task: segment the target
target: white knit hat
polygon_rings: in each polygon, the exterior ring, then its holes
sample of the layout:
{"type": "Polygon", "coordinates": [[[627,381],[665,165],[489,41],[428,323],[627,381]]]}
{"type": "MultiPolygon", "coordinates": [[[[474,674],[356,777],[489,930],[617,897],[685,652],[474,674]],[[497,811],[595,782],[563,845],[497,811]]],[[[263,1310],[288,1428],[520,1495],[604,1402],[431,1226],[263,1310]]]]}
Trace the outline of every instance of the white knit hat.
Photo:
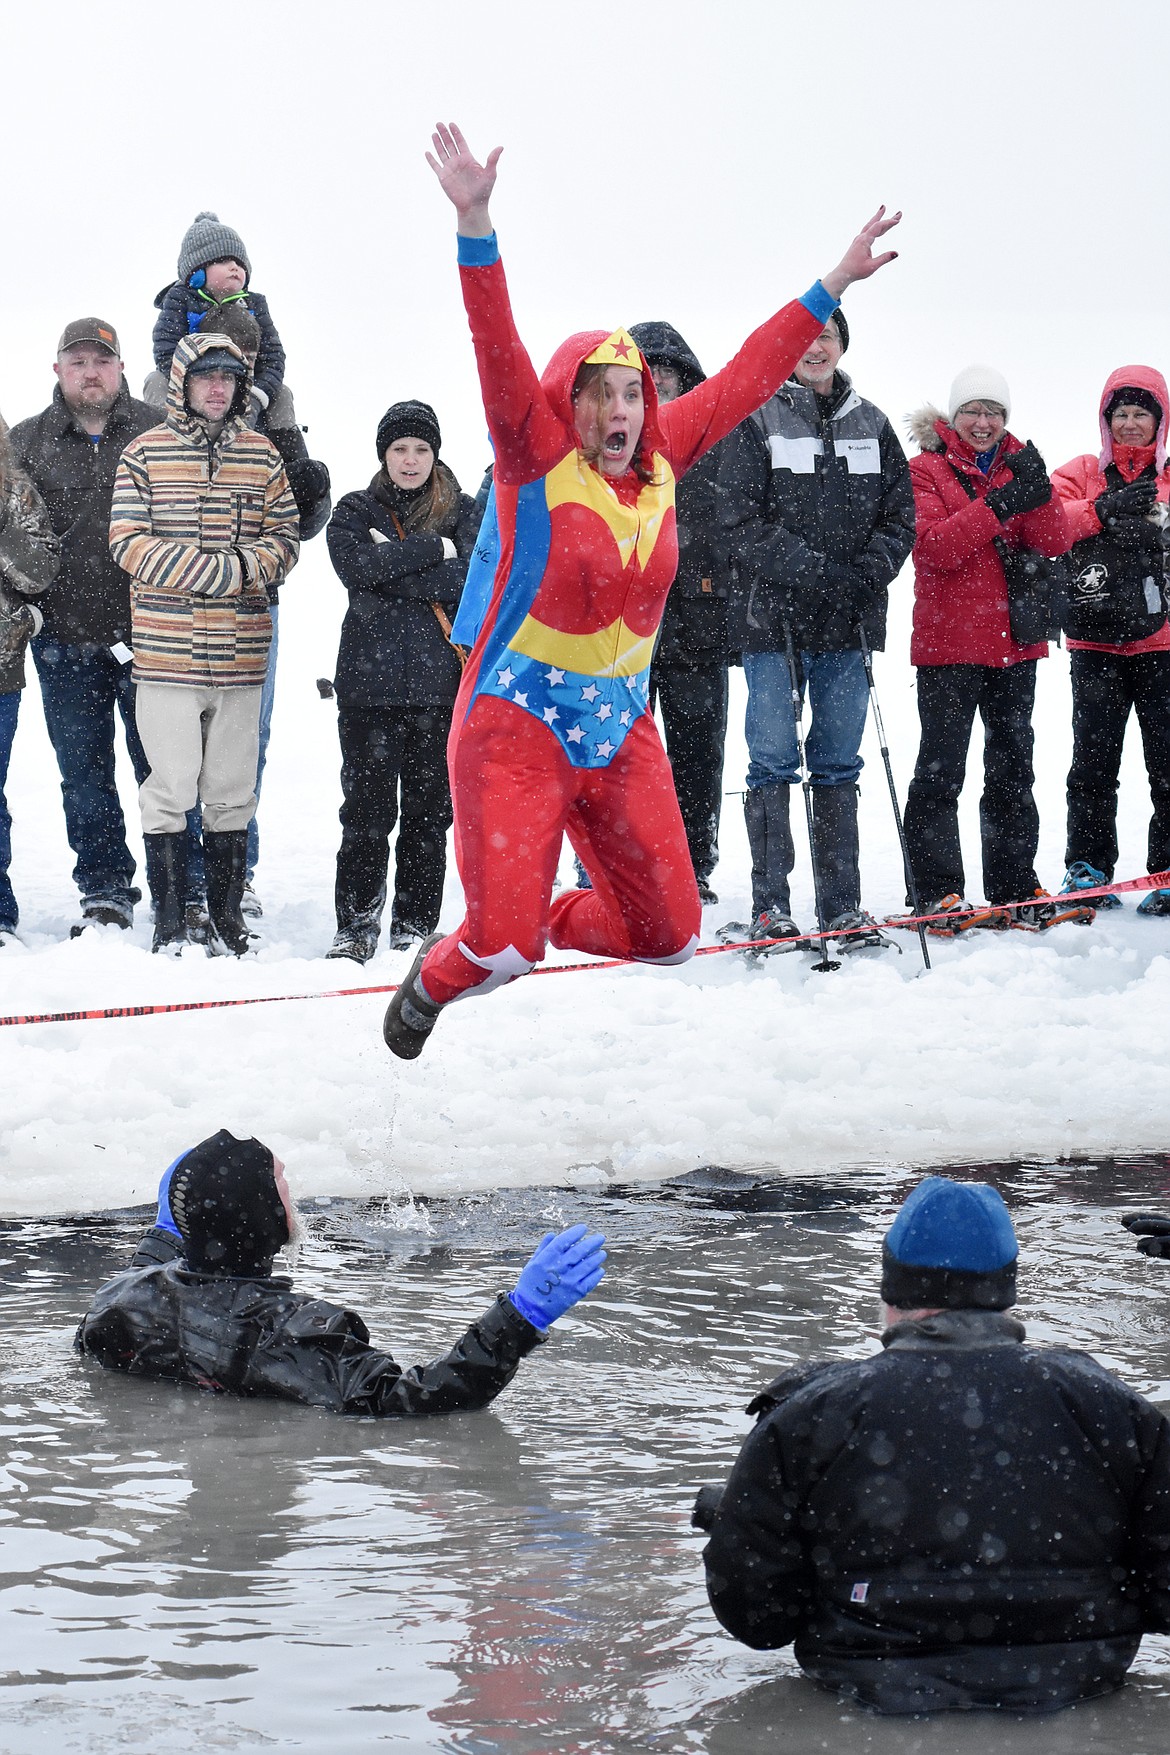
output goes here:
{"type": "Polygon", "coordinates": [[[1005,419],[1010,417],[1011,407],[1010,391],[1003,375],[992,366],[972,363],[955,377],[950,390],[948,404],[948,419],[953,422],[955,413],[969,401],[977,400],[996,403],[1004,409],[1005,419]]]}

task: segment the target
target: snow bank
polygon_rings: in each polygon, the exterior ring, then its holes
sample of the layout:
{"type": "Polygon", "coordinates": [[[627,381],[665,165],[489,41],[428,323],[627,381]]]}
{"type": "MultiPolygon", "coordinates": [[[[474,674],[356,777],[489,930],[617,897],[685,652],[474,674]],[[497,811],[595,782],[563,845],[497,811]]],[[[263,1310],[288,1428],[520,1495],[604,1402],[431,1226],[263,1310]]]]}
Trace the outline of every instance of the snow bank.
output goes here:
{"type": "MultiPolygon", "coordinates": [[[[1088,927],[929,941],[935,969],[924,975],[916,938],[900,933],[903,950],[818,975],[802,955],[778,956],[753,969],[732,954],[701,958],[681,971],[636,969],[541,975],[445,1013],[423,1058],[411,1065],[391,1059],[379,1038],[385,994],[122,1020],[1,1029],[0,1212],[87,1212],[149,1201],[161,1169],[183,1147],[221,1126],[265,1138],[286,1158],[297,1194],[447,1193],[537,1182],[656,1178],[708,1164],[798,1172],[855,1164],[937,1165],[964,1161],[1166,1149],[1170,1133],[1165,1037],[1170,1007],[1170,921],[1139,919],[1131,902],[1088,927]]],[[[410,958],[383,951],[365,969],[327,960],[339,792],[334,708],[317,700],[314,677],[330,671],[343,601],[317,543],[284,594],[276,719],[261,815],[264,946],[246,961],[151,957],[145,906],[132,937],[107,928],[67,940],[76,910],[55,779],[34,685],[26,694],[9,783],[23,942],[0,951],[0,1012],[7,1014],[334,990],[396,982],[410,958]]],[[[1067,663],[1061,654],[1042,667],[1037,717],[1042,876],[1060,881],[1068,742],[1067,663]]],[[[870,731],[862,803],[862,861],[866,904],[880,914],[902,907],[900,862],[880,759],[870,731]]],[[[900,793],[912,767],[917,732],[903,603],[878,674],[900,793]]],[[[705,911],[705,934],[748,911],[748,859],[738,798],[727,798],[718,907],[705,911]]],[[[1136,750],[1124,771],[1120,876],[1143,870],[1148,795],[1136,750]]],[[[735,671],[726,786],[743,783],[742,675],[735,671]]],[[[970,894],[978,896],[977,771],[963,805],[970,894]]],[[[793,892],[797,918],[812,923],[811,885],[802,859],[793,892]]],[[[455,923],[461,907],[452,871],[442,921],[455,923]]],[[[123,795],[136,818],[129,774],[123,795]]]]}

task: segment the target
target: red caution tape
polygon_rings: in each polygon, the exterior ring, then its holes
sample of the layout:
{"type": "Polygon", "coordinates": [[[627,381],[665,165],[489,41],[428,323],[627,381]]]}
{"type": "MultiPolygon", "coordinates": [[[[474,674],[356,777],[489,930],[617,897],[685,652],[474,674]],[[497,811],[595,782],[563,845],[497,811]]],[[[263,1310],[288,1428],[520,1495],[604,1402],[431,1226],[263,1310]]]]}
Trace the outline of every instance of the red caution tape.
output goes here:
{"type": "MultiPolygon", "coordinates": [[[[103,1008],[52,1013],[0,1016],[0,1027],[133,1018],[276,1003],[287,1003],[394,993],[398,983],[293,994],[266,995],[161,1004],[103,1008]]],[[[1043,892],[1024,901],[996,905],[997,909],[1008,911],[1047,901],[1069,903],[1090,902],[1096,897],[1123,892],[1170,888],[1170,870],[1115,882],[1090,889],[1054,894],[1043,892]]],[[[621,968],[637,960],[633,959],[609,959],[539,967],[528,972],[532,977],[621,968]]],[[[783,939],[756,939],[699,947],[696,957],[748,950],[756,951],[790,941],[783,939]]],[[[907,915],[877,922],[881,928],[907,928],[954,916],[943,914],[907,915]]],[[[800,938],[809,941],[837,935],[817,932],[801,932],[800,938]]]]}

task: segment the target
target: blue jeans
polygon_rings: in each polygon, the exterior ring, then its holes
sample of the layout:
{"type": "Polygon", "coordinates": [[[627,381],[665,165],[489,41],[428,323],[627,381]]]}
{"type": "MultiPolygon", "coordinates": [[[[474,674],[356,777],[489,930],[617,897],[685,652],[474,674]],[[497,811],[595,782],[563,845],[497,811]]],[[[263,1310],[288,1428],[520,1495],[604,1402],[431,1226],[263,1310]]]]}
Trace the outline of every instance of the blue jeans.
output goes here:
{"type": "MultiPolygon", "coordinates": [[[[136,726],[134,712],[135,689],[129,663],[121,664],[105,645],[63,643],[43,635],[30,644],[40,683],[46,725],[60,771],[67,837],[76,858],[73,876],[84,902],[96,899],[130,899],[136,863],[127,845],[125,823],[115,777],[115,710],[121,718],[135,780],[140,787],[150,769],[136,726]]],[[[188,815],[188,844],[199,838],[188,815]]]]}
{"type": "MultiPolygon", "coordinates": [[[[860,651],[797,654],[801,701],[807,685],[812,711],[811,726],[804,743],[812,785],[828,787],[857,783],[863,764],[859,751],[868,709],[868,685],[860,651]]],[[[747,786],[753,789],[781,782],[793,784],[801,779],[787,659],[783,652],[766,652],[742,656],[749,694],[744,727],[749,754],[747,786]]]]}
{"type": "MultiPolygon", "coordinates": [[[[259,751],[256,781],[254,789],[258,805],[270,734],[274,698],[278,640],[278,605],[269,604],[272,634],[261,698],[259,728],[259,751]]],[[[202,819],[198,804],[188,820],[194,824],[194,838],[199,843],[189,842],[188,861],[188,892],[202,894],[205,889],[204,867],[201,841],[202,819]]],[[[257,817],[255,813],[247,827],[246,880],[250,885],[259,859],[259,839],[257,817]]]]}
{"type": "Polygon", "coordinates": [[[120,715],[135,779],[140,785],[150,769],[134,721],[134,687],[129,663],[121,665],[105,645],[63,643],[42,635],[31,644],[40,683],[46,724],[59,767],[68,841],[76,857],[73,876],[83,899],[118,898],[128,900],[136,865],[127,845],[125,822],[115,780],[115,711],[120,715]]]}
{"type": "Polygon", "coordinates": [[[11,818],[4,793],[12,745],[17,723],[20,700],[20,690],[0,694],[0,931],[14,932],[18,922],[18,910],[8,874],[11,856],[11,818]]]}

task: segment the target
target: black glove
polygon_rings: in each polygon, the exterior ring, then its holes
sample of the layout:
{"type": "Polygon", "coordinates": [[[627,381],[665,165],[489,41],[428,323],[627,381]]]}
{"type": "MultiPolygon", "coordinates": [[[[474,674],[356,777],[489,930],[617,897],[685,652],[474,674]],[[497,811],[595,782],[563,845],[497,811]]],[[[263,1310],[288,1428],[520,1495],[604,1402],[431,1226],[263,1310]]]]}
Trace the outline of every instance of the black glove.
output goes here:
{"type": "Polygon", "coordinates": [[[713,1526],[723,1495],[723,1488],[706,1484],[698,1490],[691,1516],[691,1527],[698,1530],[709,1531],[713,1526]]]}
{"type": "Polygon", "coordinates": [[[1030,440],[1018,451],[1004,458],[1004,466],[1012,475],[1015,481],[1027,483],[1037,494],[1036,505],[1045,504],[1051,497],[1051,485],[1043,457],[1030,440]]]}
{"type": "Polygon", "coordinates": [[[822,575],[822,579],[836,605],[855,622],[862,620],[881,608],[878,591],[859,569],[826,562],[822,575]]]}
{"type": "Polygon", "coordinates": [[[1142,477],[1132,482],[1103,492],[1095,501],[1095,509],[1103,528],[1112,518],[1146,518],[1153,509],[1156,495],[1156,483],[1152,477],[1142,477]]]}
{"type": "Polygon", "coordinates": [[[1095,508],[1104,534],[1121,548],[1157,552],[1162,546],[1162,528],[1150,518],[1155,502],[1155,481],[1151,478],[1142,478],[1136,481],[1105,492],[1095,501],[1095,508]]]}
{"type": "Polygon", "coordinates": [[[1136,1212],[1123,1215],[1121,1221],[1124,1227],[1139,1239],[1138,1250],[1148,1256],[1170,1259],[1170,1216],[1144,1212],[1136,1212]]]}
{"type": "MultiPolygon", "coordinates": [[[[991,508],[1003,524],[1010,518],[1031,511],[1048,502],[1051,497],[1051,485],[1041,462],[1041,477],[1031,477],[1027,474],[1014,475],[1010,482],[992,490],[986,496],[985,503],[991,508]]],[[[1015,461],[1014,457],[1007,460],[1008,466],[1015,461]]]]}

